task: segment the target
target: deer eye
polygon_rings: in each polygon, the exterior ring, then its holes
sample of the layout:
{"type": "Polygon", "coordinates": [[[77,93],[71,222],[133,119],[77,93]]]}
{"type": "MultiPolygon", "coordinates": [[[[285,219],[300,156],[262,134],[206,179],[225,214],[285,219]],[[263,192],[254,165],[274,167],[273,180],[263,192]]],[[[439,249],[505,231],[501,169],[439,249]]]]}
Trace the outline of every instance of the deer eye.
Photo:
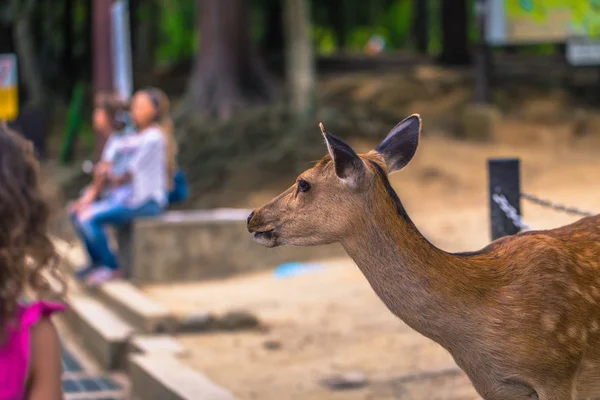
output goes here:
{"type": "Polygon", "coordinates": [[[301,178],[298,182],[298,191],[301,192],[308,192],[310,189],[310,184],[306,181],[302,179],[301,178]]]}

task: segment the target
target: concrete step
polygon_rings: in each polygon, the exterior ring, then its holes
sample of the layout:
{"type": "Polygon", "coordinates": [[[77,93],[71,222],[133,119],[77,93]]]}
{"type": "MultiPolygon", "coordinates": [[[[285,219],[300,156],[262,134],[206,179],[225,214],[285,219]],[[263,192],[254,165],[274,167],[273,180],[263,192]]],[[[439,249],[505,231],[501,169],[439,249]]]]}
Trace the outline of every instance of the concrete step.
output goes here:
{"type": "Polygon", "coordinates": [[[176,323],[175,318],[167,308],[147,296],[139,289],[129,282],[122,280],[106,283],[91,292],[101,301],[131,325],[139,332],[144,333],[155,333],[174,332],[176,323]]]}
{"type": "Polygon", "coordinates": [[[136,399],[147,400],[237,400],[232,393],[211,381],[203,374],[186,366],[174,357],[163,353],[150,353],[130,356],[128,367],[133,393],[136,399]]]}
{"type": "Polygon", "coordinates": [[[130,352],[133,354],[165,354],[171,356],[182,356],[186,355],[186,350],[173,336],[167,335],[137,335],[130,340],[130,352]]]}
{"type": "MultiPolygon", "coordinates": [[[[125,280],[112,281],[104,284],[98,288],[88,289],[76,282],[70,285],[70,289],[76,286],[77,290],[95,297],[141,333],[154,333],[173,332],[176,328],[176,320],[169,310],[146,295],[134,285],[125,280]]],[[[55,241],[57,249],[61,255],[63,271],[69,274],[74,273],[79,266],[85,264],[86,257],[81,246],[72,246],[65,242],[57,239],[55,241]]]]}
{"type": "MultiPolygon", "coordinates": [[[[68,308],[67,312],[59,316],[75,341],[89,353],[102,370],[109,370],[124,369],[126,362],[129,339],[135,334],[135,328],[121,318],[101,302],[88,294],[76,280],[67,275],[65,277],[68,289],[66,297],[61,300],[67,304],[68,308]]],[[[51,274],[45,273],[44,276],[55,292],[60,289],[60,285],[51,274]]]]}
{"type": "Polygon", "coordinates": [[[65,314],[65,322],[75,338],[95,359],[103,370],[117,370],[125,367],[129,339],[136,332],[133,327],[118,316],[102,303],[90,296],[81,293],[77,294],[71,294],[66,298],[69,309],[65,314]]]}

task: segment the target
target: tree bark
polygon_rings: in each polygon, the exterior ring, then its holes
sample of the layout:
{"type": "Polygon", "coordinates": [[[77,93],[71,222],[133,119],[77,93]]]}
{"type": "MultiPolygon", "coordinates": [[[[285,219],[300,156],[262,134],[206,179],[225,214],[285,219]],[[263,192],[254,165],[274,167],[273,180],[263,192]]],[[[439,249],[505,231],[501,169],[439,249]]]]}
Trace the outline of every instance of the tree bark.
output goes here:
{"type": "Polygon", "coordinates": [[[302,118],[309,117],[314,110],[315,96],[315,70],[314,49],[310,27],[310,20],[309,9],[306,0],[285,0],[284,7],[286,34],[286,78],[291,102],[290,106],[295,115],[302,118]]]}
{"type": "Polygon", "coordinates": [[[266,16],[265,21],[266,25],[262,49],[265,54],[270,55],[276,54],[277,55],[283,55],[285,45],[284,41],[283,12],[283,6],[281,0],[270,0],[265,3],[266,12],[265,10],[266,16]]]}
{"type": "Polygon", "coordinates": [[[439,59],[441,63],[452,65],[464,65],[470,63],[470,58],[468,42],[468,20],[467,0],[442,0],[441,16],[442,20],[442,52],[439,59]]]}
{"type": "Polygon", "coordinates": [[[13,25],[13,32],[16,50],[19,58],[20,69],[22,73],[24,85],[27,93],[28,103],[34,105],[43,104],[45,99],[45,92],[42,75],[37,60],[35,46],[31,32],[31,18],[36,2],[35,0],[29,0],[25,1],[13,0],[12,5],[15,17],[13,25]]]}
{"type": "Polygon", "coordinates": [[[200,31],[200,45],[188,90],[188,97],[182,113],[199,112],[221,119],[230,119],[236,111],[248,105],[271,99],[272,89],[269,79],[250,38],[248,18],[249,1],[243,0],[198,0],[198,24],[200,31]]]}

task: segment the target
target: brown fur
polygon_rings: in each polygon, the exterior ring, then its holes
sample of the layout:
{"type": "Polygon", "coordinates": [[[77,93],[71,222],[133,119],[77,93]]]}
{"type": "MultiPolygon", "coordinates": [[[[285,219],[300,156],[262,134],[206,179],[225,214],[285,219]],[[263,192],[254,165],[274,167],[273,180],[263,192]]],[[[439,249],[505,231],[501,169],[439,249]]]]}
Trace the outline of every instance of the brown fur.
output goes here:
{"type": "Polygon", "coordinates": [[[374,151],[360,156],[367,170],[367,182],[359,191],[350,192],[336,176],[331,157],[327,156],[299,176],[311,184],[310,193],[299,193],[295,185],[252,214],[248,222],[248,230],[255,233],[259,242],[269,247],[285,244],[308,245],[340,242],[362,271],[374,290],[390,310],[414,329],[445,347],[468,375],[481,396],[487,400],[571,400],[577,398],[600,397],[600,216],[590,217],[557,229],[524,233],[496,240],[479,252],[452,254],[438,249],[423,237],[405,213],[395,195],[377,169],[387,172],[386,163],[381,155],[374,151]]]}

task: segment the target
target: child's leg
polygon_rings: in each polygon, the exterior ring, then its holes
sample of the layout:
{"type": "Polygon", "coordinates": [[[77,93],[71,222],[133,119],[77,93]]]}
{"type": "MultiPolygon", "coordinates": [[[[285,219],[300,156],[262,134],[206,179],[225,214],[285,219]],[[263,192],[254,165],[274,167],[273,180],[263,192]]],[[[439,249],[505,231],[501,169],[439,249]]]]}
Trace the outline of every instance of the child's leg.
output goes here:
{"type": "Polygon", "coordinates": [[[96,256],[100,265],[113,269],[117,269],[118,267],[117,260],[109,246],[107,235],[101,224],[99,224],[92,218],[84,221],[81,226],[85,236],[88,238],[92,251],[96,256]]]}
{"type": "Polygon", "coordinates": [[[77,234],[83,243],[85,247],[89,257],[91,265],[99,265],[99,259],[92,246],[82,227],[81,222],[78,217],[77,214],[72,212],[70,214],[70,218],[74,229],[77,234]]]}
{"type": "Polygon", "coordinates": [[[93,253],[99,265],[114,269],[118,269],[117,259],[111,250],[108,241],[103,225],[98,219],[106,215],[115,214],[123,206],[113,203],[110,197],[94,203],[80,214],[78,219],[80,223],[80,227],[90,247],[90,252],[93,253]]]}
{"type": "Polygon", "coordinates": [[[104,225],[119,225],[129,223],[135,219],[141,217],[152,216],[160,214],[161,208],[153,201],[135,209],[128,208],[120,204],[110,203],[99,211],[97,208],[93,214],[88,217],[82,225],[88,236],[93,244],[94,250],[99,256],[102,265],[112,269],[118,269],[118,264],[117,257],[110,249],[104,228],[104,225]]]}

